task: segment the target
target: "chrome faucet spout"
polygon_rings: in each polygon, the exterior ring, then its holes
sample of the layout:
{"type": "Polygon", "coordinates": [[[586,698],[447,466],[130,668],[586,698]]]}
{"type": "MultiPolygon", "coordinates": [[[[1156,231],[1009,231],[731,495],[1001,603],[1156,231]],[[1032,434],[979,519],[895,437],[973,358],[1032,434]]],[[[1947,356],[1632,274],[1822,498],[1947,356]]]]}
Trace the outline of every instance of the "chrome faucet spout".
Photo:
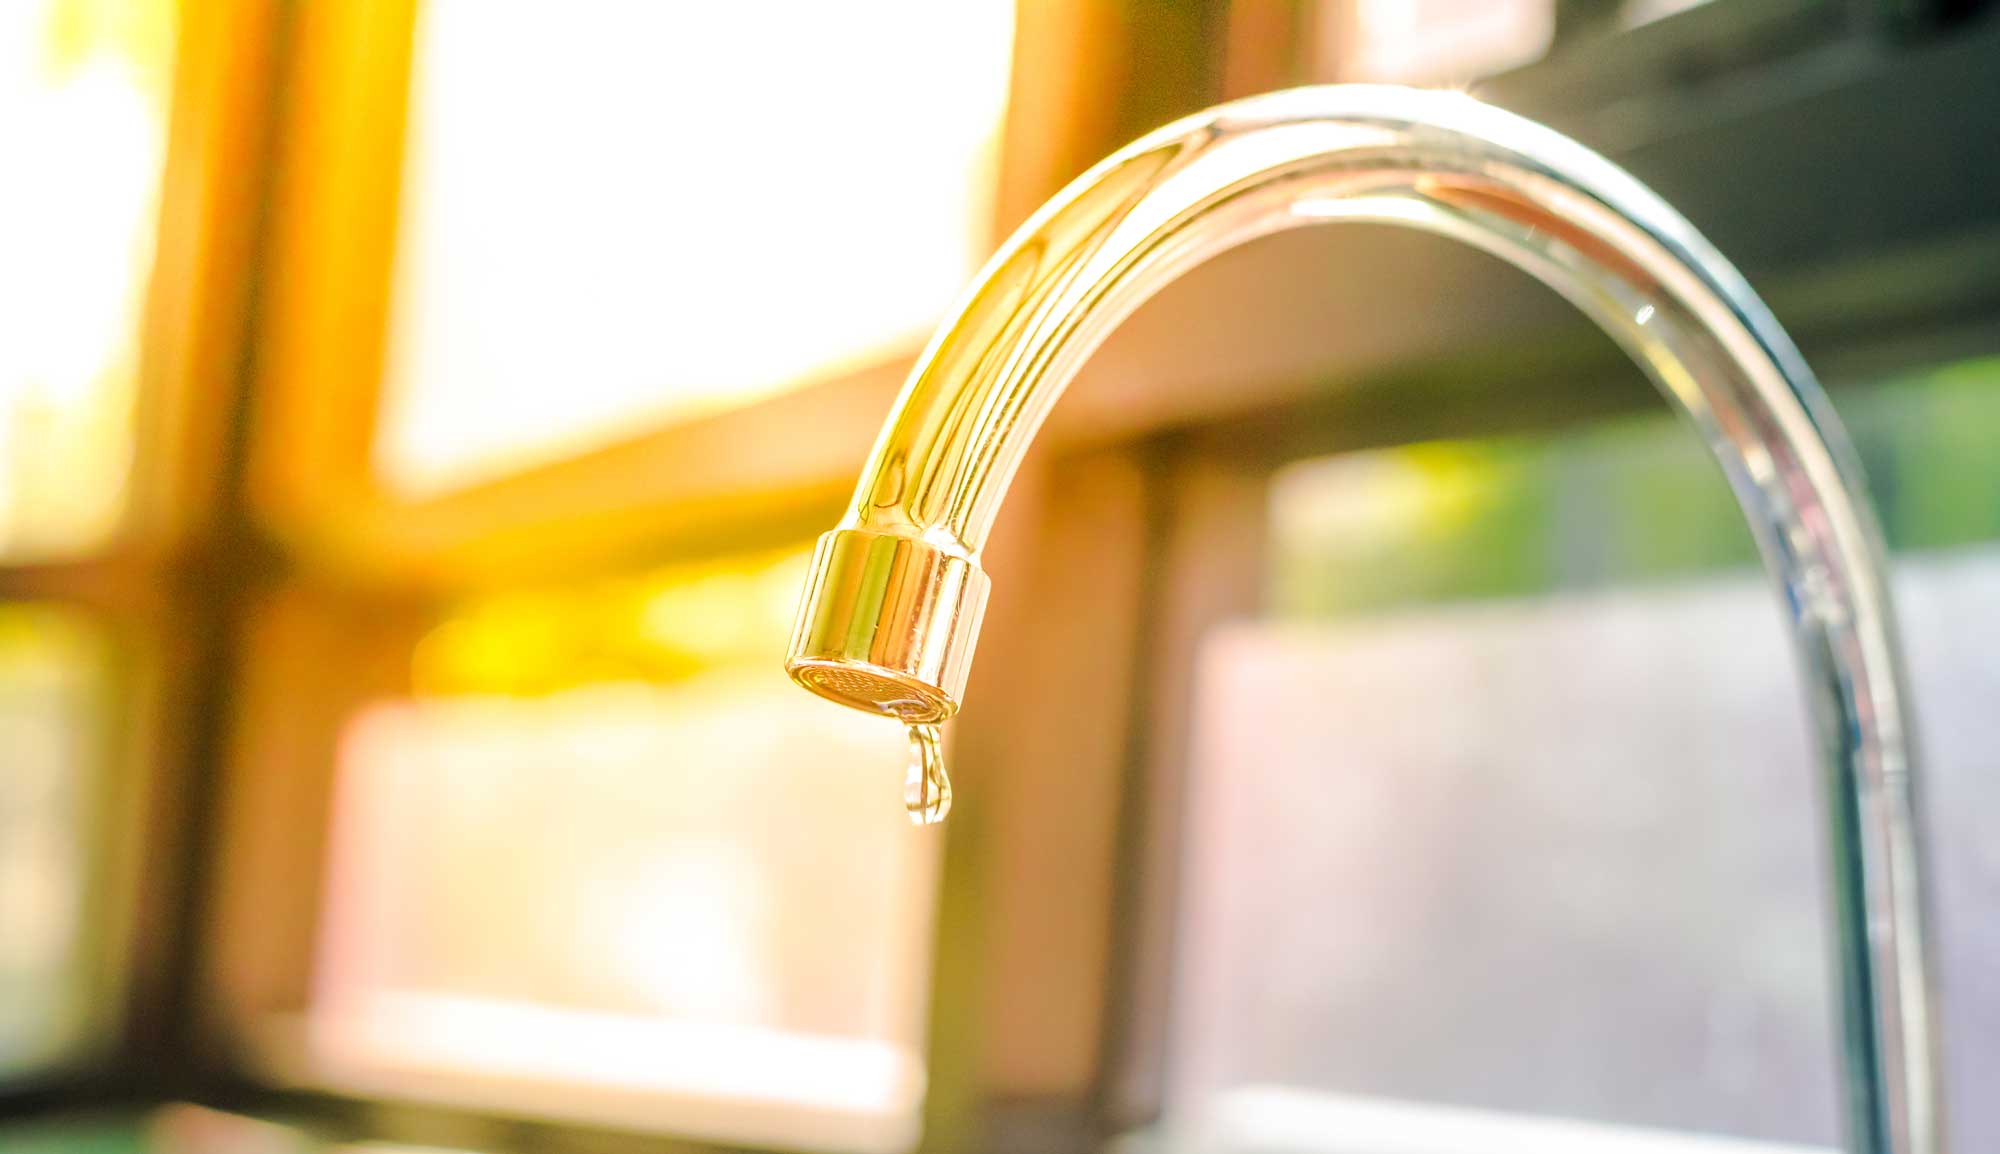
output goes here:
{"type": "Polygon", "coordinates": [[[1220,251],[1282,229],[1340,221],[1386,222],[1452,237],[1506,259],[1555,289],[1616,339],[1694,425],[1728,476],[1787,609],[1827,771],[1846,1067],[1848,1148],[1867,1154],[1940,1154],[1944,1149],[1902,672],[1877,533],[1844,435],[1800,354],[1741,277],[1671,208],[1615,165],[1552,131],[1458,94],[1366,86],[1299,89],[1224,105],[1160,129],[1092,168],[1023,225],[997,254],[920,359],[875,447],[843,522],[820,541],[787,664],[802,686],[840,703],[926,725],[958,711],[988,589],[978,557],[1012,477],[1046,415],[1082,363],[1118,322],[1164,285],[1220,251]]]}

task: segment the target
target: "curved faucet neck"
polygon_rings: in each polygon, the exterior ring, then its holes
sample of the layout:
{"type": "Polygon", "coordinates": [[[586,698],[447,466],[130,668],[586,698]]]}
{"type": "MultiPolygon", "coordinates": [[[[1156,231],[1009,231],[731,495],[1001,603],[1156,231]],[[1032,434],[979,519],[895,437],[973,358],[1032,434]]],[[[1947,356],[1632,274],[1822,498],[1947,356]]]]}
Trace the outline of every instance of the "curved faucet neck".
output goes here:
{"type": "Polygon", "coordinates": [[[1500,256],[1545,282],[1604,327],[1691,421],[1725,471],[1789,609],[1834,797],[1850,1094],[1850,1144],[1870,1154],[1934,1154],[1942,1145],[1900,667],[1877,539],[1844,436],[1794,346],[1738,274],[1662,201],[1609,162],[1555,133],[1457,94],[1359,86],[1295,90],[1226,105],[1159,130],[1093,168],[1024,225],[990,263],[923,355],[881,435],[842,526],[822,538],[787,664],[797,681],[829,699],[919,725],[948,719],[961,703],[988,587],[977,560],[1012,476],[1057,398],[1086,358],[1123,317],[1187,269],[1227,248],[1282,229],[1342,220],[1397,224],[1452,237],[1500,256]]]}

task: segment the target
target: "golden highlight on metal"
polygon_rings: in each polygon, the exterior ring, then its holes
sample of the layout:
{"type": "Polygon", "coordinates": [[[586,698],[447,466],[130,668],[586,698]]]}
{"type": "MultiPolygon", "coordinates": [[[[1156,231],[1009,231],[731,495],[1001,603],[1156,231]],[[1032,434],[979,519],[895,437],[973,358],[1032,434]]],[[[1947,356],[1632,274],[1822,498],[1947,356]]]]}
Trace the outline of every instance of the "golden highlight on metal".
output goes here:
{"type": "Polygon", "coordinates": [[[822,536],[813,557],[808,587],[789,650],[788,670],[801,685],[834,701],[919,724],[943,722],[958,710],[990,582],[973,560],[911,537],[859,529],[840,529],[822,536]]]}

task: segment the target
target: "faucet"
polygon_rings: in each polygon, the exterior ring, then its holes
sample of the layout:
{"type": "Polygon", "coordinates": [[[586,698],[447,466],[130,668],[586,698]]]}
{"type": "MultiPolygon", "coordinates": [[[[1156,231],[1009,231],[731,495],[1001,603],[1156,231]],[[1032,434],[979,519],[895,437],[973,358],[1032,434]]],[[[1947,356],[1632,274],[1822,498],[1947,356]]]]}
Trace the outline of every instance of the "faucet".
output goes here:
{"type": "Polygon", "coordinates": [[[990,585],[979,556],[1013,476],[1045,417],[1085,359],[1120,321],[1166,284],[1219,252],[1278,230],[1346,220],[1394,224],[1451,237],[1506,259],[1551,287],[1595,321],[1635,360],[1705,441],[1726,474],[1778,590],[1797,652],[1824,771],[1839,990],[1846,1149],[1857,1154],[1943,1154],[1945,1147],[1905,686],[1878,531],[1846,436],[1803,358],[1743,278],[1668,205],[1609,161],[1553,131],[1458,93],[1347,84],[1297,89],[1225,104],[1161,128],[1091,168],[1030,218],[993,257],[920,357],[873,450],[843,521],[819,540],[786,663],[797,683],[823,697],[908,724],[918,755],[905,799],[916,816],[935,819],[949,802],[934,727],[959,711],[990,585]]]}

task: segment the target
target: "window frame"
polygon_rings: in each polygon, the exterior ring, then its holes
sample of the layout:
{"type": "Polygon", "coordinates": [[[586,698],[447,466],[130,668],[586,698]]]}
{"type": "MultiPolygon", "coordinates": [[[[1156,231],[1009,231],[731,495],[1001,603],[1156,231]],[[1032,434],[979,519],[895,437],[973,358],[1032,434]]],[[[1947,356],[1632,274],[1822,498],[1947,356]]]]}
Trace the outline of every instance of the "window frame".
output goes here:
{"type": "MultiPolygon", "coordinates": [[[[257,1019],[303,1006],[309,982],[334,744],[344,711],[374,696],[407,692],[409,646],[455,598],[521,585],[568,584],[635,564],[711,558],[805,541],[834,521],[917,350],[758,404],[649,431],[625,441],[436,497],[412,501],[390,493],[370,475],[416,0],[375,0],[365,5],[308,5],[292,11],[283,54],[284,98],[273,117],[282,128],[269,229],[258,252],[269,275],[257,316],[254,388],[245,425],[243,519],[261,554],[259,578],[236,604],[236,709],[213,757],[220,771],[203,887],[207,905],[195,988],[208,1008],[199,1038],[205,1066],[242,1101],[291,1103],[338,1132],[397,1141],[599,1149],[655,1149],[663,1138],[559,1120],[524,1120],[439,1104],[389,1103],[285,1079],[278,1063],[258,1054],[257,1019]]],[[[1192,76],[1207,76],[1201,32],[1221,6],[1207,0],[1180,13],[1112,5],[1018,5],[1012,84],[1001,149],[994,242],[1097,158],[1148,126],[1213,101],[1207,81],[1176,92],[1131,92],[1124,67],[1135,50],[1180,60],[1192,76]]],[[[958,814],[946,843],[927,1054],[930,1069],[921,1150],[964,1149],[983,1124],[988,986],[978,960],[994,924],[980,901],[990,869],[980,817],[958,814]]],[[[977,777],[976,757],[954,772],[977,777]]]]}
{"type": "Polygon", "coordinates": [[[273,10],[252,0],[178,4],[154,255],[137,324],[138,362],[126,504],[109,539],[84,554],[0,561],[0,601],[39,604],[83,614],[101,626],[109,642],[103,777],[113,794],[93,838],[90,965],[105,1004],[100,1016],[106,1036],[77,1063],[0,1088],[0,1111],[60,1108],[173,1082],[174,1055],[190,1037],[187,998],[198,917],[201,797],[210,773],[204,751],[221,723],[220,679],[205,678],[226,651],[234,595],[215,579],[243,547],[230,514],[236,417],[245,379],[243,356],[255,281],[252,263],[264,188],[269,49],[278,33],[273,10]]]}
{"type": "MultiPolygon", "coordinates": [[[[1205,623],[1243,612],[1262,580],[1256,539],[1215,549],[1217,524],[1261,505],[1261,477],[1298,455],[1528,422],[1552,374],[1579,384],[1563,408],[1572,420],[1651,403],[1646,390],[1587,387],[1611,378],[1616,355],[1539,332],[1496,354],[1492,336],[1451,329],[1440,361],[1438,329],[1415,317],[1365,358],[1321,361],[1218,390],[1196,383],[1154,391],[1147,358],[1113,354],[1090,393],[1059,408],[1019,480],[986,559],[1004,593],[995,597],[954,761],[963,800],[947,850],[935,966],[925,1150],[1054,1133],[1079,1142],[1149,1120],[1159,1110],[1157,1048],[1162,1032],[1175,805],[1184,737],[1169,720],[1188,693],[1188,653],[1205,623]],[[1105,563],[1090,585],[1036,563],[1049,540],[1091,539],[1105,563]],[[1052,674],[1039,656],[1089,651],[1097,664],[1052,674]],[[1450,428],[1411,420],[1414,409],[1453,410],[1450,428]],[[1066,696],[1093,709],[1051,717],[1051,700],[1066,696]],[[1060,1014],[1079,1023],[1044,1038],[1037,1032],[1060,1014]]],[[[292,13],[281,184],[265,256],[274,276],[262,311],[242,520],[264,574],[234,603],[244,704],[214,759],[226,765],[211,901],[199,989],[219,1006],[206,1034],[212,1055],[240,1045],[244,1013],[297,994],[311,948],[312,909],[291,909],[274,933],[268,895],[241,887],[265,865],[317,895],[311,839],[245,851],[256,829],[311,828],[331,772],[332,723],[257,704],[311,696],[336,703],[397,686],[397,654],[428,614],[465,591],[585,577],[645,558],[711,556],[803,539],[833,523],[910,357],[426,501],[395,499],[368,476],[415,0],[377,0],[367,5],[308,5],[292,13]],[[347,640],[349,656],[281,671],[252,638],[268,604],[338,623],[378,623],[375,636],[347,640]],[[329,680],[322,666],[367,671],[329,680]],[[756,448],[718,458],[714,444],[756,448]]],[[[1298,80],[1298,51],[1235,67],[1246,36],[1234,13],[1264,7],[1297,36],[1306,21],[1284,3],[1208,0],[1174,13],[1130,1],[1074,8],[1021,3],[995,240],[1083,167],[1139,132],[1228,95],[1298,80]],[[1133,79],[1153,72],[1199,79],[1169,91],[1133,79]],[[1226,24],[1224,58],[1209,49],[1226,24]]],[[[1819,366],[1905,363],[1993,345],[1987,320],[2000,305],[2000,258],[1968,273],[1970,251],[2000,257],[2000,217],[1966,201],[1902,203],[1893,222],[1806,253],[1827,218],[1803,213],[1771,230],[1746,182],[1668,191],[1733,256],[1741,242],[1752,278],[1819,366]]],[[[1621,121],[1544,104],[1541,114],[1594,141],[1647,178],[1760,162],[1761,144],[1885,85],[1915,83],[1926,95],[1968,86],[1966,56],[2000,40],[1990,28],[1872,58],[1820,92],[1789,83],[1785,103],[1713,112],[1684,136],[1615,133],[1621,121]],[[1719,158],[1688,144],[1726,138],[1719,158]]],[[[300,1101],[371,1136],[463,1143],[652,1148],[659,1138],[284,1088],[249,1065],[215,1060],[254,1101],[300,1101]]],[[[1534,116],[1532,78],[1559,76],[1553,61],[1492,82],[1492,94],[1534,116]]],[[[1855,55],[1846,39],[1773,65],[1807,72],[1855,55]]],[[[1179,314],[1230,316],[1215,287],[1190,284],[1179,314]]],[[[1686,94],[1655,93],[1651,125],[1680,116],[1686,94]]]]}
{"type": "MultiPolygon", "coordinates": [[[[256,517],[282,548],[304,565],[359,582],[431,581],[479,585],[589,571],[636,549],[698,553],[728,548],[726,527],[767,526],[777,532],[832,520],[918,352],[915,342],[863,368],[831,374],[789,393],[712,415],[671,422],[607,445],[428,497],[400,496],[374,477],[371,446],[380,401],[417,0],[375,0],[367,5],[308,6],[299,11],[285,116],[288,126],[270,262],[276,273],[261,338],[260,392],[251,465],[256,517]]],[[[991,243],[1121,137],[1117,122],[1065,114],[1104,94],[1121,34],[1100,12],[1063,13],[1024,3],[1019,6],[1009,108],[1003,127],[991,243]]]]}

